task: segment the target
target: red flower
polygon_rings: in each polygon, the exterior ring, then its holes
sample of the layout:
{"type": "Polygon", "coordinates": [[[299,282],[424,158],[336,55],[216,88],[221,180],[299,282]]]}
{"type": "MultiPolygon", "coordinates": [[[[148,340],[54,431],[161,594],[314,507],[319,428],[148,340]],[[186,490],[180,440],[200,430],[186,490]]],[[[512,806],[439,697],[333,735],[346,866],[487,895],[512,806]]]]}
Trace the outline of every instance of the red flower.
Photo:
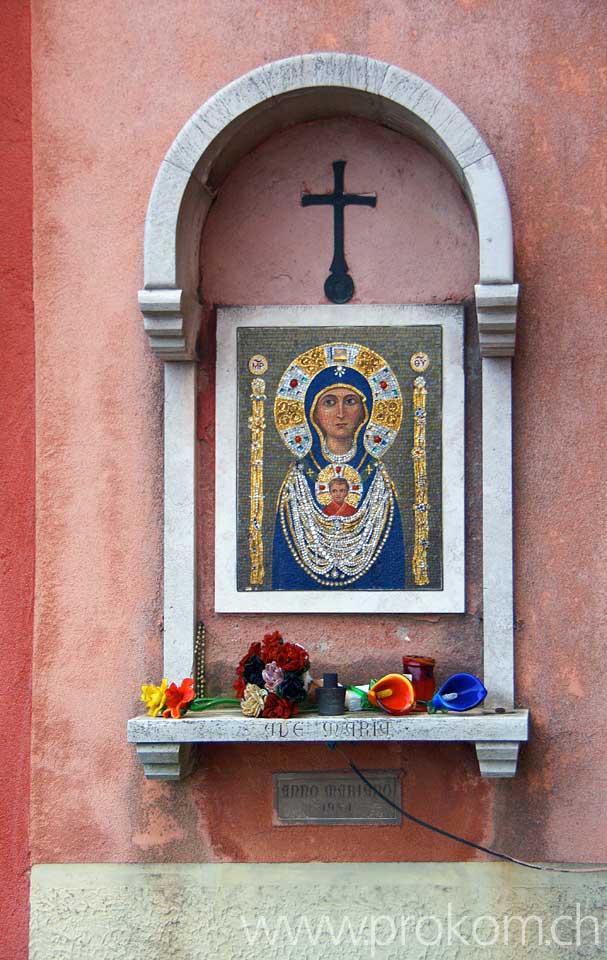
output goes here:
{"type": "Polygon", "coordinates": [[[275,658],[277,663],[283,670],[297,673],[306,670],[309,665],[309,657],[307,651],[302,647],[294,643],[288,642],[281,645],[278,649],[275,658]]]}
{"type": "Polygon", "coordinates": [[[168,709],[163,710],[163,717],[168,718],[179,719],[181,715],[181,710],[187,706],[195,697],[194,684],[194,679],[190,678],[184,679],[179,687],[174,682],[170,684],[166,691],[166,701],[168,709]]]}
{"type": "Polygon", "coordinates": [[[265,664],[271,662],[276,659],[278,651],[282,648],[283,644],[282,636],[279,631],[275,631],[264,635],[264,640],[260,655],[265,664]]]}
{"type": "MultiPolygon", "coordinates": [[[[303,673],[309,666],[309,655],[299,644],[284,642],[280,632],[277,630],[264,634],[263,643],[257,642],[251,644],[248,651],[241,660],[236,670],[237,678],[233,685],[235,691],[238,697],[242,699],[244,694],[246,683],[252,682],[262,686],[263,680],[252,679],[252,674],[261,670],[262,666],[274,662],[285,671],[296,673],[303,673]]],[[[276,716],[283,716],[282,712],[276,716]]]]}
{"type": "Polygon", "coordinates": [[[298,710],[297,705],[283,698],[278,697],[275,693],[271,693],[266,697],[262,716],[266,718],[288,718],[297,714],[298,710]]]}

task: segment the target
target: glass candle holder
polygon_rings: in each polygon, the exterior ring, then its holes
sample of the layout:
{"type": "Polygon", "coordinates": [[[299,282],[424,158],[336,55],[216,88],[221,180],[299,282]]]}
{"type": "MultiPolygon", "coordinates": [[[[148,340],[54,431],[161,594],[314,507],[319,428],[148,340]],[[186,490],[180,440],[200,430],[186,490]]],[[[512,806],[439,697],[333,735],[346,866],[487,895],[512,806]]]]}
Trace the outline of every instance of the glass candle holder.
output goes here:
{"type": "MultiPolygon", "coordinates": [[[[413,687],[416,695],[416,700],[430,701],[434,695],[435,689],[434,668],[436,662],[434,658],[413,655],[403,657],[403,673],[411,675],[413,687]]],[[[415,709],[421,712],[426,712],[426,705],[418,704],[415,709]]]]}

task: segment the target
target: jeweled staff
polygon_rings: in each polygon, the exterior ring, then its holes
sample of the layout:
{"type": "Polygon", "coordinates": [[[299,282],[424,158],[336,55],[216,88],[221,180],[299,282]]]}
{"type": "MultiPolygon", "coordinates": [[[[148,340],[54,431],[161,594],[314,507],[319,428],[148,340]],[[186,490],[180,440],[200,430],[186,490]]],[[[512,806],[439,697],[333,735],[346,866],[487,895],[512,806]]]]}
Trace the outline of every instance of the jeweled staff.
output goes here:
{"type": "MultiPolygon", "coordinates": [[[[411,452],[414,471],[414,548],[412,560],[412,572],[415,585],[421,586],[429,584],[427,557],[427,550],[429,543],[429,512],[426,452],[426,399],[427,395],[426,382],[424,376],[417,376],[413,382],[412,406],[413,410],[413,448],[411,452]]],[[[414,372],[425,372],[430,362],[426,354],[419,352],[410,357],[410,366],[414,372]]]]}
{"type": "MultiPolygon", "coordinates": [[[[249,540],[250,570],[249,582],[251,587],[263,585],[265,575],[262,531],[264,498],[263,491],[263,466],[265,419],[264,413],[265,389],[265,381],[257,376],[251,383],[251,414],[248,423],[251,434],[250,453],[250,495],[249,540]]],[[[265,372],[267,368],[267,360],[259,354],[249,360],[249,371],[254,372],[265,372]]]]}
{"type": "Polygon", "coordinates": [[[330,274],[325,281],[324,289],[325,294],[332,303],[343,304],[350,300],[354,292],[354,283],[348,272],[344,249],[344,208],[348,205],[363,205],[375,208],[378,198],[373,194],[344,194],[344,173],[346,161],[339,160],[333,162],[334,180],[333,194],[314,194],[304,193],[301,198],[301,206],[324,205],[333,205],[334,219],[334,247],[333,258],[330,268],[330,274]]]}

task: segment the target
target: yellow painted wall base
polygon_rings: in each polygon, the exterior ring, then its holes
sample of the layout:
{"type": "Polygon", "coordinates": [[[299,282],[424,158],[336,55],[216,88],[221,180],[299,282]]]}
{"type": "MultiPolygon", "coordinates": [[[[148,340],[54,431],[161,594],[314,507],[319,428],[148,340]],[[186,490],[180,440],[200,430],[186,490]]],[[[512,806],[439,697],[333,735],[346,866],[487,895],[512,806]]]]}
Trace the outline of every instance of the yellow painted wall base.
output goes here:
{"type": "Polygon", "coordinates": [[[573,875],[535,872],[501,863],[301,864],[58,864],[34,866],[31,883],[31,960],[208,960],[232,960],[249,956],[286,960],[352,960],[359,957],[392,960],[420,960],[429,956],[502,959],[532,956],[537,960],[581,954],[586,958],[603,957],[607,943],[607,874],[573,875]]]}

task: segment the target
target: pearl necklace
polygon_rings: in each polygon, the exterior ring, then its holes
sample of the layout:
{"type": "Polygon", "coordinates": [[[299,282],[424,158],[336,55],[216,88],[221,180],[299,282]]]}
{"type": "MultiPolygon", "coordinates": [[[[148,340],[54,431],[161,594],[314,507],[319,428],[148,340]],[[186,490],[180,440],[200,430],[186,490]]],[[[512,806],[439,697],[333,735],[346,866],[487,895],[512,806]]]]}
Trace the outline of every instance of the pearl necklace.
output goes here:
{"type": "Polygon", "coordinates": [[[330,517],[323,513],[316,504],[304,475],[294,464],[286,477],[279,506],[280,522],[286,542],[294,558],[310,577],[325,586],[347,586],[362,577],[376,560],[390,532],[394,515],[394,496],[391,483],[382,464],[379,465],[368,491],[356,514],[348,518],[330,517]]]}
{"type": "Polygon", "coordinates": [[[321,447],[324,458],[331,463],[336,464],[344,464],[349,462],[354,456],[356,452],[356,441],[347,453],[343,454],[337,454],[330,451],[326,445],[324,438],[321,439],[321,447]]]}

